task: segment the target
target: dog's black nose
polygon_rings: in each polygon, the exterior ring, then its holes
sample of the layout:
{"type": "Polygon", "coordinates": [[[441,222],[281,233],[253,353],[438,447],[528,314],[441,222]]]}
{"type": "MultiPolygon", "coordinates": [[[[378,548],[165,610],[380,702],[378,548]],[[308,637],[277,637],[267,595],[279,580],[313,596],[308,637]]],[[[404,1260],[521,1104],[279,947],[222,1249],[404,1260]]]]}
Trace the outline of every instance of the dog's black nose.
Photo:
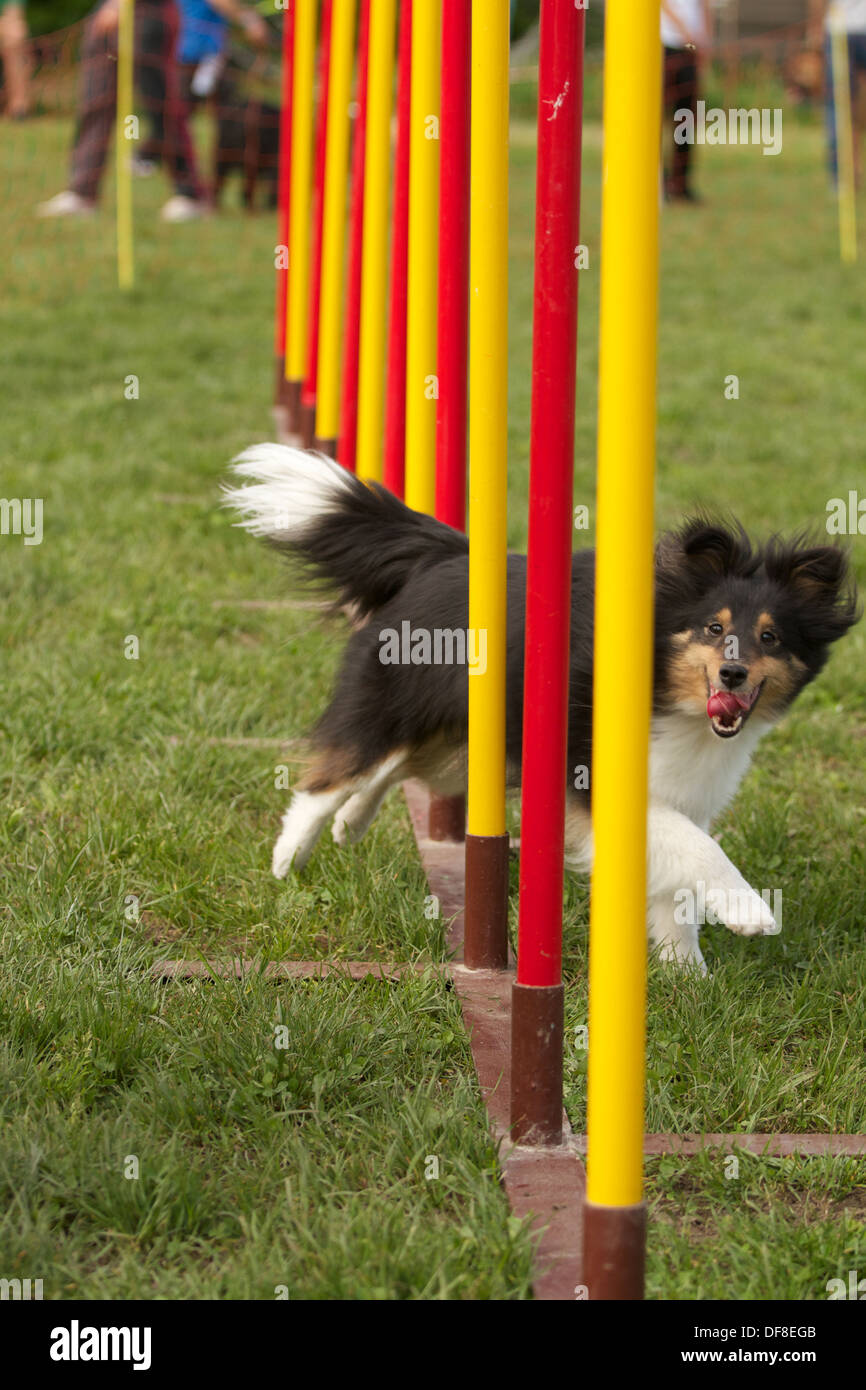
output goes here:
{"type": "Polygon", "coordinates": [[[733,663],[723,663],[719,669],[720,679],[726,688],[732,690],[742,685],[748,677],[748,671],[745,666],[733,663]]]}

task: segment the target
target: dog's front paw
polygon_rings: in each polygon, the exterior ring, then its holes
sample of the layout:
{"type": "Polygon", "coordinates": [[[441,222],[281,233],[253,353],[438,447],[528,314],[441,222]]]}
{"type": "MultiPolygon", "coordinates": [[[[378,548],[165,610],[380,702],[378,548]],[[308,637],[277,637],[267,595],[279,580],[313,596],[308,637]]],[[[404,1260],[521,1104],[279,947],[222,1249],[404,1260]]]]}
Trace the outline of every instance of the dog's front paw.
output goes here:
{"type": "Polygon", "coordinates": [[[761,896],[743,881],[743,886],[726,890],[722,893],[723,907],[718,912],[719,919],[735,934],[747,936],[778,934],[779,928],[773,915],[761,896]]]}
{"type": "Polygon", "coordinates": [[[306,865],[312,852],[313,845],[307,847],[298,843],[297,837],[284,832],[275,843],[272,856],[272,873],[277,879],[284,879],[291,872],[300,873],[306,865]]]}
{"type": "Polygon", "coordinates": [[[335,843],[340,846],[345,846],[355,842],[361,838],[366,828],[359,811],[362,807],[362,799],[357,795],[351,797],[335,814],[332,824],[332,837],[335,843]]]}
{"type": "Polygon", "coordinates": [[[281,833],[274,847],[272,858],[272,871],[275,877],[284,878],[290,870],[298,873],[302,871],[310,859],[321,830],[327,820],[336,810],[346,797],[340,790],[314,794],[300,789],[294,795],[283,820],[281,833]]]}

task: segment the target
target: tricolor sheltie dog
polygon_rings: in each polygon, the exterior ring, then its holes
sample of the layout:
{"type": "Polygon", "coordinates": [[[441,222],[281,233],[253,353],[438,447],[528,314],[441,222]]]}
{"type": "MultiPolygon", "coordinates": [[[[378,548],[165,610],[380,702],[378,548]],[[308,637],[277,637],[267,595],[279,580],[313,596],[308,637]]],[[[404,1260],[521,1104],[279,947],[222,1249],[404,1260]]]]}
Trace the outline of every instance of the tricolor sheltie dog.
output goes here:
{"type": "MultiPolygon", "coordinates": [[[[268,443],[248,450],[233,465],[240,485],[225,489],[227,505],[236,509],[243,527],[299,561],[308,578],[324,587],[353,623],[334,694],[312,735],[312,764],[294,794],[273,851],[272,871],[279,877],[304,867],[325,824],[331,820],[336,843],[358,840],[369,827],[390,787],[408,777],[420,778],[437,794],[455,794],[465,787],[468,685],[474,663],[483,661],[483,635],[468,631],[468,541],[464,534],[407,507],[383,487],[363,483],[326,457],[268,443]]],[[[713,821],[733,797],[758,742],[826,663],[830,646],[859,618],[858,606],[844,551],[800,538],[753,546],[740,526],[699,517],[661,538],[656,551],[653,715],[650,749],[648,839],[648,917],[650,936],[664,958],[704,966],[698,943],[701,904],[712,904],[718,918],[740,935],[772,933],[779,929],[767,904],[746,882],[708,831],[713,821]]],[[[566,832],[568,867],[588,872],[593,857],[589,793],[575,788],[574,769],[591,769],[594,553],[588,549],[573,556],[566,832]]],[[[509,554],[507,588],[507,689],[506,746],[510,783],[520,786],[526,557],[509,554]]],[[[634,641],[626,612],[622,615],[622,641],[634,641]]]]}

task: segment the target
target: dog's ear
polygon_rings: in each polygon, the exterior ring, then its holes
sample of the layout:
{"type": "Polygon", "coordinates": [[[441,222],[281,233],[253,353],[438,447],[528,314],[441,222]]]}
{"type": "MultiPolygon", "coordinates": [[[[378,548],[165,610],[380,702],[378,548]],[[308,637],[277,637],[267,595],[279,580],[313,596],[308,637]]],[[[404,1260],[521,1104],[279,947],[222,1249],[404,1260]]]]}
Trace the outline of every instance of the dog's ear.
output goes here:
{"type": "Polygon", "coordinates": [[[836,595],[847,581],[849,570],[847,556],[843,550],[834,545],[819,545],[807,547],[795,542],[787,546],[783,543],[771,544],[767,549],[765,564],[768,575],[777,582],[796,591],[808,600],[829,593],[836,595]]]}
{"type": "Polygon", "coordinates": [[[692,597],[704,593],[726,575],[748,576],[754,572],[759,563],[746,534],[738,524],[723,525],[698,516],[689,520],[677,531],[662,537],[656,551],[656,570],[660,586],[686,590],[692,597]]]}
{"type": "Polygon", "coordinates": [[[860,618],[860,609],[847,553],[840,546],[807,544],[801,537],[790,542],[772,540],[765,550],[764,565],[769,577],[788,591],[794,600],[802,605],[805,621],[817,639],[826,642],[836,641],[860,618]]]}

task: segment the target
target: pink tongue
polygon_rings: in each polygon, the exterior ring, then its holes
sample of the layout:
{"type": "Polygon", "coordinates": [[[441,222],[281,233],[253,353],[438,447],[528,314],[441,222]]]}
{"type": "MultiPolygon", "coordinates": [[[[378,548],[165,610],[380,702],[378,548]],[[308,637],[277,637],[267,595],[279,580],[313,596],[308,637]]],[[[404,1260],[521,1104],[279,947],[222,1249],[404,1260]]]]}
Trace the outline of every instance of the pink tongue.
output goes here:
{"type": "Polygon", "coordinates": [[[712,693],[707,702],[707,714],[710,718],[723,715],[734,717],[739,713],[740,709],[748,707],[748,701],[740,698],[733,692],[720,691],[712,693]]]}

